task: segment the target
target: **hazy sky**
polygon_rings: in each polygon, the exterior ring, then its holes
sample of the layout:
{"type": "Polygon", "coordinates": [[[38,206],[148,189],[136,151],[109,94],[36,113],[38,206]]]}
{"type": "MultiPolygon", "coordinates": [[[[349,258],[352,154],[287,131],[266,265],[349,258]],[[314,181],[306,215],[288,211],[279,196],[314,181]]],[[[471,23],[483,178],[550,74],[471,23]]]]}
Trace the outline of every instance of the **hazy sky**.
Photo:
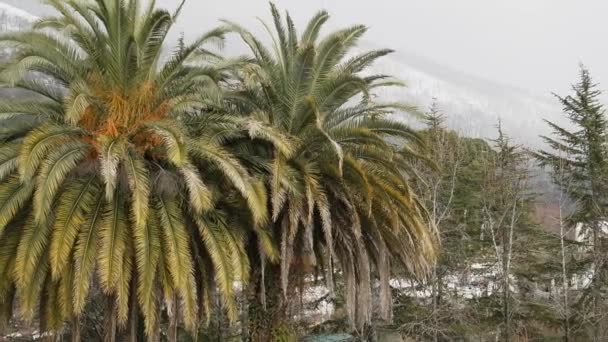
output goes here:
{"type": "MultiPolygon", "coordinates": [[[[604,0],[348,0],[277,0],[276,4],[283,10],[288,9],[300,27],[320,8],[328,9],[332,17],[329,23],[332,27],[361,23],[372,27],[366,39],[377,45],[415,53],[456,70],[488,79],[543,93],[554,91],[567,91],[569,84],[576,80],[578,63],[582,62],[590,68],[595,79],[601,83],[603,89],[608,89],[608,1],[604,0]]],[[[255,17],[269,19],[268,2],[264,0],[222,0],[218,1],[188,0],[178,24],[179,28],[188,32],[203,31],[214,26],[219,18],[226,18],[243,23],[250,27],[260,27],[255,17]]],[[[176,7],[178,0],[158,0],[164,7],[176,7]]]]}

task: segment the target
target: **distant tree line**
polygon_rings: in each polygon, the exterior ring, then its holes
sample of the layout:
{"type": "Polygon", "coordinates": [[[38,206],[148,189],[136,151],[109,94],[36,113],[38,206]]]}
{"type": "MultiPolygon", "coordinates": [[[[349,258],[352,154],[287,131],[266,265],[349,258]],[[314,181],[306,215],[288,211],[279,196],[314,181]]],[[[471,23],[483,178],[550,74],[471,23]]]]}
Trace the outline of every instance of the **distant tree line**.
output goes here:
{"type": "Polygon", "coordinates": [[[427,157],[435,163],[433,169],[419,163],[417,189],[438,229],[442,246],[437,266],[430,280],[395,290],[398,294],[395,325],[409,336],[436,341],[461,340],[540,340],[553,338],[568,341],[602,341],[607,338],[606,301],[606,240],[608,229],[606,218],[607,200],[608,153],[605,110],[599,100],[601,93],[585,68],[581,66],[580,81],[572,87],[573,95],[555,97],[562,105],[569,122],[567,128],[547,121],[554,133],[543,138],[548,149],[531,151],[512,143],[498,124],[498,138],[488,141],[464,137],[445,127],[437,106],[433,106],[427,116],[427,127],[421,132],[425,140],[427,157]],[[558,191],[549,198],[539,196],[546,190],[534,185],[535,178],[547,172],[558,191]]]}

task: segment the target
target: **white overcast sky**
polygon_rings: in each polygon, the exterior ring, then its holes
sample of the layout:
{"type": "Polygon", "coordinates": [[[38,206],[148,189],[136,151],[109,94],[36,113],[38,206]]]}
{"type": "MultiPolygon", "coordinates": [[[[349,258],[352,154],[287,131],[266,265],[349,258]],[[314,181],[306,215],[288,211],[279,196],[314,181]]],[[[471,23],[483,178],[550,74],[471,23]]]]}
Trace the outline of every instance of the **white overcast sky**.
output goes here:
{"type": "MultiPolygon", "coordinates": [[[[334,28],[357,23],[369,25],[371,29],[366,38],[375,46],[386,47],[421,56],[457,71],[540,93],[558,92],[563,94],[577,78],[578,63],[582,62],[590,69],[595,80],[608,90],[608,0],[275,0],[279,8],[290,11],[299,27],[303,26],[309,17],[322,8],[327,9],[332,17],[327,27],[334,28]]],[[[268,1],[261,0],[187,0],[173,39],[181,31],[185,31],[190,38],[217,25],[220,18],[237,21],[252,29],[261,28],[255,17],[269,18],[268,1]]],[[[36,0],[0,0],[29,10],[37,9],[36,0]]],[[[175,8],[180,0],[157,0],[159,5],[168,8],[175,8]]]]}
{"type": "MultiPolygon", "coordinates": [[[[281,10],[289,10],[300,27],[320,8],[330,11],[331,19],[328,26],[335,27],[357,23],[367,24],[371,28],[366,39],[377,45],[417,54],[458,71],[537,92],[567,91],[570,83],[576,81],[578,64],[582,62],[591,69],[592,75],[602,85],[602,89],[608,89],[608,0],[306,0],[277,0],[276,3],[281,10]]],[[[269,18],[268,2],[264,0],[188,0],[178,24],[178,30],[189,32],[201,32],[215,26],[219,17],[244,23],[249,27],[260,27],[255,17],[269,18]]],[[[178,0],[157,0],[163,7],[176,7],[178,0]]]]}

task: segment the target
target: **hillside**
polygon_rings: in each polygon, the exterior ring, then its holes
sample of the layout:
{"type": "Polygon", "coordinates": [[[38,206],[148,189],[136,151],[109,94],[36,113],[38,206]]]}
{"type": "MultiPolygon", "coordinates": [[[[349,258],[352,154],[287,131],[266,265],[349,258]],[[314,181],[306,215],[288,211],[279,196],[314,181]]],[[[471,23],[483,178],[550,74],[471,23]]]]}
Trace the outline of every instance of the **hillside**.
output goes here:
{"type": "Polygon", "coordinates": [[[398,52],[385,59],[383,63],[375,66],[377,72],[393,75],[406,82],[407,88],[391,90],[387,97],[416,104],[420,109],[427,109],[435,98],[446,119],[449,126],[466,135],[474,137],[494,138],[496,134],[495,127],[500,119],[506,133],[514,138],[518,143],[528,147],[536,148],[540,146],[539,134],[548,134],[547,126],[542,119],[560,121],[561,111],[557,102],[549,94],[539,95],[519,89],[458,72],[411,53],[398,52]]]}

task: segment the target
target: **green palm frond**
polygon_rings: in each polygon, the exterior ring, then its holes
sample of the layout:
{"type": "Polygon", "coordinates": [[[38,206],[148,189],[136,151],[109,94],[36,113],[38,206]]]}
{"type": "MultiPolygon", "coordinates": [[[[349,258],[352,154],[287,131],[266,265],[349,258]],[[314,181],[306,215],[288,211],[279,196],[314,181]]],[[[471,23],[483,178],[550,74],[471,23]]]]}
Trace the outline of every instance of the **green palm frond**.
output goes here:
{"type": "Polygon", "coordinates": [[[167,151],[167,155],[169,159],[175,166],[180,167],[188,163],[188,152],[185,139],[185,135],[181,127],[175,123],[168,121],[161,121],[148,125],[153,131],[161,136],[167,151]]]}
{"type": "Polygon", "coordinates": [[[7,226],[17,215],[27,202],[32,196],[34,191],[34,187],[32,183],[21,183],[18,178],[15,176],[0,184],[0,239],[7,226]]]}
{"type": "Polygon", "coordinates": [[[44,253],[35,264],[31,265],[30,269],[32,273],[28,276],[27,283],[21,284],[17,286],[17,294],[19,305],[20,314],[25,321],[30,322],[35,318],[36,311],[39,307],[41,295],[42,295],[45,282],[47,278],[48,264],[48,258],[44,253]]]}
{"type": "Polygon", "coordinates": [[[125,251],[127,244],[127,236],[128,218],[124,210],[125,204],[125,200],[121,194],[117,192],[111,201],[106,204],[100,224],[100,246],[98,258],[98,272],[102,288],[107,294],[111,294],[117,291],[119,280],[121,276],[125,251]]]}
{"type": "Polygon", "coordinates": [[[45,282],[43,292],[44,299],[41,301],[44,306],[41,311],[42,311],[42,316],[44,320],[48,325],[50,329],[57,329],[63,324],[63,320],[61,310],[59,304],[59,282],[45,282]]]}
{"type": "Polygon", "coordinates": [[[189,203],[192,209],[198,214],[200,214],[206,211],[211,207],[212,195],[211,191],[204,183],[199,172],[194,165],[188,163],[185,166],[180,168],[179,170],[184,180],[185,186],[189,195],[189,203]]]}
{"type": "Polygon", "coordinates": [[[19,242],[19,232],[15,228],[4,233],[3,238],[0,244],[0,300],[3,304],[9,302],[12,306],[12,301],[14,294],[15,287],[12,281],[15,263],[15,257],[19,242]]]}
{"type": "Polygon", "coordinates": [[[9,143],[3,145],[0,149],[0,181],[4,180],[8,176],[14,172],[17,168],[20,143],[9,143]]]}
{"type": "Polygon", "coordinates": [[[131,212],[135,226],[139,229],[145,228],[148,215],[150,191],[149,177],[149,173],[144,160],[138,155],[131,151],[127,153],[123,162],[125,166],[126,172],[131,193],[131,212]]]}
{"type": "Polygon", "coordinates": [[[231,183],[242,195],[246,199],[256,224],[262,224],[266,221],[265,199],[258,189],[255,188],[254,180],[246,169],[234,155],[220,145],[214,143],[210,143],[207,139],[201,139],[196,141],[191,149],[191,153],[199,158],[214,164],[231,183]]]}
{"type": "Polygon", "coordinates": [[[135,248],[135,261],[138,273],[137,296],[144,316],[146,317],[145,324],[146,334],[151,335],[158,319],[157,304],[158,299],[156,295],[155,286],[157,278],[157,272],[161,255],[161,228],[155,209],[148,212],[148,218],[144,226],[136,226],[133,230],[133,236],[135,248]]]}
{"type": "Polygon", "coordinates": [[[234,256],[235,259],[232,259],[231,250],[232,239],[229,237],[230,233],[222,229],[219,222],[213,222],[203,217],[195,218],[204,243],[209,254],[213,262],[215,277],[217,283],[220,291],[224,298],[229,316],[233,321],[237,316],[237,309],[233,294],[233,281],[235,280],[232,260],[238,260],[238,256],[234,256]]]}
{"type": "MultiPolygon", "coordinates": [[[[46,274],[38,274],[38,272],[45,272],[48,267],[48,256],[45,256],[46,252],[46,248],[49,242],[50,228],[48,222],[37,223],[35,218],[30,213],[24,225],[16,255],[14,278],[17,288],[21,290],[27,289],[33,291],[32,286],[37,287],[37,281],[45,281],[38,279],[46,277],[46,274]],[[43,267],[44,271],[40,271],[43,267]]],[[[35,309],[30,302],[28,305],[28,311],[35,309]]],[[[27,312],[30,318],[33,312],[27,312]]],[[[22,299],[28,301],[31,299],[22,299]]]]}
{"type": "MultiPolygon", "coordinates": [[[[62,276],[66,267],[70,261],[70,257],[81,228],[85,224],[88,213],[92,211],[95,204],[96,195],[100,190],[97,184],[97,179],[94,175],[75,181],[75,182],[67,187],[64,193],[60,196],[55,214],[56,216],[53,224],[50,248],[50,265],[53,277],[56,280],[62,276]]],[[[70,267],[67,272],[72,272],[70,267]]]]}
{"type": "Polygon", "coordinates": [[[99,142],[101,146],[100,161],[100,172],[105,185],[105,194],[108,201],[112,200],[115,192],[118,180],[118,171],[120,163],[126,151],[124,141],[119,138],[112,138],[105,136],[101,136],[99,142]]]}
{"type": "Polygon", "coordinates": [[[47,124],[33,130],[24,140],[22,145],[18,162],[19,173],[22,181],[30,181],[34,176],[38,168],[50,150],[55,148],[66,140],[68,136],[79,133],[78,129],[51,124],[47,124]]]}
{"type": "Polygon", "coordinates": [[[43,223],[49,217],[53,203],[61,185],[72,170],[77,166],[79,161],[84,157],[88,150],[88,146],[82,142],[74,141],[62,145],[50,153],[42,163],[37,178],[35,194],[33,200],[33,210],[35,219],[37,223],[43,223]]]}
{"type": "MultiPolygon", "coordinates": [[[[213,215],[217,212],[239,212],[230,223],[215,226],[223,240],[233,278],[247,280],[249,263],[244,244],[249,231],[264,240],[264,254],[273,259],[274,246],[264,226],[267,222],[266,191],[233,142],[251,138],[279,146],[288,155],[292,149],[291,142],[265,122],[257,131],[251,129],[235,107],[225,104],[225,93],[239,76],[236,69],[250,65],[250,58],[225,59],[216,51],[222,48],[229,26],[223,26],[205,33],[165,59],[163,55],[167,36],[179,13],[157,8],[152,0],[144,9],[137,0],[47,1],[55,10],[53,16],[40,19],[30,30],[0,34],[0,46],[13,49],[11,57],[0,66],[0,88],[24,90],[28,95],[22,99],[7,99],[0,107],[0,245],[9,250],[8,239],[18,238],[19,245],[0,270],[12,274],[0,282],[2,291],[22,302],[27,317],[39,315],[41,326],[57,328],[85,312],[92,288],[100,287],[122,325],[139,311],[143,313],[147,336],[153,336],[159,320],[170,307],[158,304],[163,300],[169,303],[177,296],[183,303],[182,318],[189,331],[199,327],[199,307],[209,302],[210,289],[201,287],[215,287],[215,270],[206,256],[211,254],[203,243],[191,216],[213,215]],[[204,266],[212,273],[204,283],[195,278],[194,270],[204,266]],[[195,259],[190,251],[195,240],[202,246],[195,259]],[[163,199],[162,212],[158,200],[163,199]],[[35,301],[44,303],[36,308],[35,301]]],[[[295,34],[292,24],[287,26],[287,42],[293,47],[295,34]]]]}
{"type": "Polygon", "coordinates": [[[59,117],[62,109],[61,105],[53,101],[30,100],[26,101],[21,101],[10,100],[4,101],[0,104],[0,119],[5,119],[17,116],[31,115],[39,117],[44,116],[59,117]]]}
{"type": "Polygon", "coordinates": [[[309,43],[313,44],[317,42],[316,41],[321,29],[326,22],[329,18],[329,14],[325,11],[320,11],[312,17],[308,23],[306,28],[302,36],[300,44],[304,44],[309,43]]]}
{"type": "MultiPolygon", "coordinates": [[[[280,263],[282,287],[285,295],[289,286],[290,270],[294,264],[308,263],[325,275],[328,288],[333,291],[333,266],[336,262],[344,273],[347,283],[347,306],[352,323],[360,327],[370,322],[371,291],[372,261],[388,257],[382,267],[394,260],[404,261],[413,276],[423,277],[435,259],[435,238],[431,227],[427,226],[425,214],[409,187],[410,162],[420,159],[419,155],[405,153],[409,147],[423,144],[417,133],[410,127],[393,119],[395,113],[417,114],[415,107],[405,104],[376,102],[376,91],[385,87],[402,84],[386,75],[369,75],[369,66],[393,50],[384,49],[352,54],[367,29],[364,25],[355,25],[321,36],[320,30],[328,19],[327,13],[321,11],[313,17],[299,38],[289,15],[281,16],[275,6],[271,5],[272,25],[264,25],[273,40],[271,46],[266,46],[250,32],[235,24],[229,24],[249,48],[255,60],[241,67],[241,89],[226,95],[223,100],[238,108],[251,127],[248,131],[249,137],[270,142],[257,148],[241,147],[242,151],[255,155],[257,171],[263,175],[269,196],[268,211],[272,213],[271,235],[281,250],[280,263]],[[291,150],[287,154],[276,141],[290,141],[291,150]],[[362,214],[368,224],[362,226],[362,214]],[[380,234],[385,230],[391,234],[380,234]]],[[[250,247],[250,253],[260,253],[258,248],[250,247]]]]}
{"type": "Polygon", "coordinates": [[[178,315],[188,331],[195,332],[201,321],[198,316],[210,316],[211,293],[217,287],[230,319],[237,319],[234,282],[248,283],[251,268],[267,261],[281,263],[282,288],[287,291],[293,264],[306,264],[322,274],[333,292],[335,266],[342,271],[349,287],[347,303],[362,306],[350,317],[361,325],[369,320],[369,289],[374,272],[370,265],[384,257],[390,265],[401,263],[414,275],[422,276],[436,256],[433,235],[425,220],[425,212],[409,186],[410,163],[420,157],[409,147],[422,144],[414,129],[392,119],[397,112],[416,113],[412,106],[376,102],[376,90],[400,83],[385,75],[369,74],[369,65],[392,51],[386,49],[352,54],[367,28],[358,24],[322,36],[321,29],[330,17],[325,11],[315,14],[300,36],[292,18],[271,5],[272,25],[265,25],[275,45],[267,46],[248,30],[229,22],[206,33],[163,59],[164,44],[178,13],[156,8],[154,0],[142,9],[138,0],[48,0],[56,15],[39,20],[31,30],[0,35],[0,46],[16,48],[11,58],[0,66],[0,87],[28,91],[26,100],[6,100],[0,107],[0,315],[10,313],[13,300],[25,318],[39,317],[49,329],[61,329],[64,323],[85,313],[92,288],[101,288],[121,326],[141,311],[147,337],[155,335],[161,317],[178,315]],[[237,33],[250,50],[252,57],[226,59],[217,53],[230,31],[237,33]]]}
{"type": "Polygon", "coordinates": [[[175,199],[158,197],[156,207],[160,221],[167,250],[165,256],[171,277],[173,285],[178,292],[184,304],[183,318],[188,329],[193,329],[196,325],[198,314],[195,300],[197,293],[194,282],[193,268],[188,236],[183,217],[175,199]]]}
{"type": "Polygon", "coordinates": [[[126,241],[125,249],[120,262],[120,269],[118,272],[116,279],[116,294],[117,316],[117,321],[120,327],[124,328],[126,325],[129,318],[129,308],[131,296],[130,292],[131,290],[131,279],[133,275],[133,248],[130,241],[126,241]]]}
{"type": "Polygon", "coordinates": [[[87,213],[87,218],[78,235],[74,252],[74,276],[73,289],[74,297],[73,301],[75,314],[80,314],[84,311],[91,285],[93,273],[96,263],[99,244],[100,229],[104,207],[104,196],[102,192],[99,192],[94,201],[93,209],[87,213]]]}
{"type": "MultiPolygon", "coordinates": [[[[67,267],[62,273],[61,278],[57,281],[59,282],[58,297],[59,305],[61,312],[62,321],[66,321],[72,318],[74,314],[73,298],[74,288],[73,290],[74,276],[75,272],[73,267],[67,267]]],[[[70,261],[74,260],[70,257],[70,261]]]]}

